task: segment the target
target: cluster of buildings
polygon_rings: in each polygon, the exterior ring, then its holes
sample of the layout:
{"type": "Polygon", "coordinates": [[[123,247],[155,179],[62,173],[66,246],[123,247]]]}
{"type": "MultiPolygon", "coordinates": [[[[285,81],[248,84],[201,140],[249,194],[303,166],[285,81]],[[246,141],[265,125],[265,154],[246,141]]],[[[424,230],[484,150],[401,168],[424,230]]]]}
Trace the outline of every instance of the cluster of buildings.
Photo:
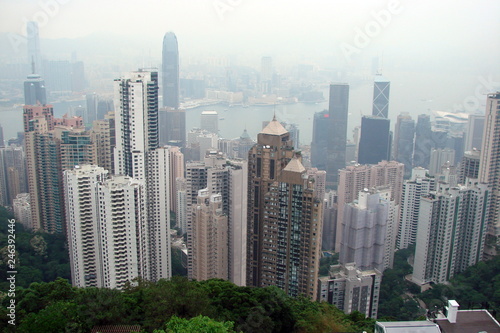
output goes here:
{"type": "MultiPolygon", "coordinates": [[[[489,94],[485,116],[472,116],[461,127],[443,115],[432,125],[428,115],[419,116],[417,123],[406,113],[398,116],[394,134],[390,131],[389,108],[390,82],[378,75],[374,81],[373,115],[364,117],[352,143],[347,140],[349,84],[331,84],[329,109],[315,114],[310,161],[297,149],[298,129],[281,124],[275,117],[264,125],[255,143],[246,132],[234,140],[218,139],[217,112],[207,111],[202,114],[200,128],[186,133],[185,111],[179,107],[179,61],[177,39],[173,33],[166,33],[163,43],[162,93],[164,106],[159,105],[160,78],[155,70],[142,69],[115,80],[113,105],[103,103],[106,112],[97,112],[97,99],[92,98],[93,111],[82,117],[55,118],[52,106],[46,101],[44,80],[33,72],[25,82],[24,131],[18,141],[0,149],[0,204],[12,207],[19,221],[28,228],[53,233],[66,232],[70,253],[72,282],[75,286],[121,288],[138,276],[153,281],[171,277],[171,229],[174,225],[186,238],[185,249],[188,278],[199,280],[222,278],[243,286],[278,286],[291,296],[301,295],[334,304],[347,313],[359,311],[373,318],[377,316],[379,292],[384,270],[392,267],[395,250],[416,245],[412,281],[419,285],[445,282],[478,261],[497,254],[500,236],[499,197],[500,130],[499,123],[500,93],[489,94]],[[339,264],[331,267],[328,276],[317,277],[322,251],[339,252],[339,264]]],[[[270,59],[262,62],[267,74],[264,89],[268,90],[272,82],[270,59]]]]}

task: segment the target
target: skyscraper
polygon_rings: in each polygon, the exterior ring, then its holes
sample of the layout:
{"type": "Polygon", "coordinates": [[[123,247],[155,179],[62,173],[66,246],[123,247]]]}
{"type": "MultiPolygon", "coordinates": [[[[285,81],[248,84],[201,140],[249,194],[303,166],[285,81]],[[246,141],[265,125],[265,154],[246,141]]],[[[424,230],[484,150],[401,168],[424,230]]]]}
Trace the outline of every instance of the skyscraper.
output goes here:
{"type": "Polygon", "coordinates": [[[388,226],[393,224],[394,217],[391,211],[395,210],[394,204],[390,202],[390,189],[386,188],[386,196],[375,189],[370,190],[365,189],[359,193],[358,200],[346,205],[344,209],[343,226],[343,232],[340,251],[339,263],[346,265],[354,261],[360,270],[369,270],[376,269],[382,272],[391,265],[394,247],[392,243],[392,237],[388,236],[394,230],[388,226]]]}
{"type": "Polygon", "coordinates": [[[363,164],[375,164],[385,160],[390,160],[390,123],[389,119],[373,116],[362,116],[361,135],[359,144],[358,163],[363,164]]]}
{"type": "Polygon", "coordinates": [[[415,244],[416,240],[420,202],[421,196],[429,194],[429,192],[435,190],[435,179],[431,177],[428,177],[426,169],[419,167],[415,167],[412,172],[411,179],[407,180],[403,183],[402,197],[401,200],[399,225],[396,246],[397,249],[405,249],[410,245],[415,244]]]}
{"type": "Polygon", "coordinates": [[[397,118],[395,129],[394,144],[394,160],[403,163],[405,166],[405,178],[409,178],[411,174],[411,170],[413,165],[413,152],[414,146],[415,126],[415,122],[408,113],[401,113],[397,118]]]}
{"type": "Polygon", "coordinates": [[[264,230],[263,227],[264,209],[265,201],[264,197],[269,191],[269,187],[271,183],[277,180],[278,176],[293,156],[293,144],[290,140],[289,134],[281,124],[275,118],[258,134],[257,143],[250,149],[248,157],[248,215],[247,272],[247,286],[262,286],[262,259],[261,254],[263,247],[264,230]]]}
{"type": "Polygon", "coordinates": [[[430,119],[430,115],[422,114],[418,116],[415,132],[414,151],[413,156],[413,167],[419,167],[428,168],[430,160],[430,151],[434,146],[432,142],[432,133],[430,119]]]}
{"type": "Polygon", "coordinates": [[[163,106],[175,109],[179,109],[179,59],[178,44],[176,36],[173,32],[167,32],[163,38],[162,61],[163,105],[163,106]]]}
{"type": "Polygon", "coordinates": [[[330,129],[328,137],[328,147],[326,164],[327,178],[327,186],[332,186],[336,188],[338,184],[338,170],[344,168],[346,164],[347,125],[348,119],[349,89],[349,85],[345,84],[332,84],[330,87],[329,116],[330,122],[330,129]]]}
{"type": "Polygon", "coordinates": [[[322,200],[318,196],[318,192],[315,187],[314,174],[307,171],[300,161],[300,157],[297,153],[282,170],[275,181],[270,184],[269,191],[264,196],[264,205],[258,208],[264,213],[262,221],[259,226],[262,230],[261,247],[257,259],[260,270],[260,287],[276,285],[291,296],[305,295],[313,300],[317,294],[317,275],[321,246],[321,236],[323,215],[322,200]]]}
{"type": "Polygon", "coordinates": [[[334,305],[345,313],[349,314],[355,311],[359,311],[367,317],[376,318],[378,311],[378,305],[380,286],[382,278],[382,273],[376,269],[363,271],[356,267],[356,263],[350,263],[343,265],[335,265],[330,267],[329,276],[319,278],[318,295],[318,301],[324,301],[334,305]]]}
{"type": "Polygon", "coordinates": [[[466,151],[460,163],[460,168],[458,174],[458,180],[457,180],[459,184],[465,184],[466,178],[472,178],[476,179],[479,177],[480,161],[480,150],[473,150],[471,151],[466,151]]]}
{"type": "Polygon", "coordinates": [[[455,275],[482,260],[487,228],[487,213],[490,203],[490,198],[488,186],[476,181],[465,186],[451,187],[446,183],[438,183],[436,192],[431,192],[421,198],[417,232],[415,258],[412,278],[413,282],[422,285],[430,282],[439,283],[444,283],[448,281],[455,275]]]}
{"type": "MultiPolygon", "coordinates": [[[[32,74],[42,74],[42,63],[40,47],[40,43],[38,23],[30,20],[27,24],[27,52],[28,62],[32,67],[32,74]]],[[[34,104],[28,104],[31,105],[36,105],[34,104]]]]}
{"type": "Polygon", "coordinates": [[[403,182],[404,164],[394,161],[384,161],[374,165],[358,165],[349,166],[339,171],[339,184],[337,192],[337,226],[335,246],[335,251],[339,252],[341,239],[343,232],[342,227],[344,205],[354,201],[362,189],[383,186],[389,186],[391,190],[391,199],[395,205],[399,205],[401,198],[401,191],[403,182]]]}
{"type": "Polygon", "coordinates": [[[27,77],[24,83],[24,93],[25,105],[45,105],[47,102],[46,98],[46,94],[45,83],[41,76],[37,74],[32,74],[27,77]]]}
{"type": "Polygon", "coordinates": [[[145,180],[145,155],[148,151],[156,149],[159,145],[158,128],[158,76],[157,72],[140,70],[132,73],[120,79],[115,79],[114,85],[115,101],[115,112],[116,146],[114,152],[114,174],[120,174],[130,176],[140,180],[145,180]]]}
{"type": "Polygon", "coordinates": [[[312,166],[322,170],[327,170],[327,160],[329,145],[330,128],[331,126],[330,115],[328,110],[323,110],[325,111],[318,112],[314,114],[313,125],[313,136],[311,144],[311,164],[312,166]]]}
{"type": "Polygon", "coordinates": [[[218,126],[218,115],[217,111],[202,111],[202,113],[200,117],[200,128],[207,131],[211,133],[218,134],[219,131],[218,126]]]}
{"type": "Polygon", "coordinates": [[[500,92],[488,94],[486,105],[485,122],[481,151],[479,177],[480,181],[488,184],[491,188],[491,205],[488,217],[489,228],[488,233],[488,238],[492,240],[488,244],[492,243],[496,245],[487,248],[488,255],[495,255],[500,253],[500,168],[497,167],[500,163],[500,92]]]}
{"type": "Polygon", "coordinates": [[[385,118],[388,118],[389,103],[390,87],[390,82],[384,78],[379,74],[377,74],[374,81],[373,107],[372,114],[374,116],[385,118]]]}
{"type": "Polygon", "coordinates": [[[476,148],[477,150],[481,149],[484,127],[485,120],[485,116],[481,115],[469,115],[466,134],[464,149],[466,151],[471,151],[476,148]]]}
{"type": "Polygon", "coordinates": [[[186,146],[186,111],[182,109],[175,109],[168,107],[159,109],[159,130],[160,144],[161,146],[168,145],[181,147],[181,148],[186,146]]]}

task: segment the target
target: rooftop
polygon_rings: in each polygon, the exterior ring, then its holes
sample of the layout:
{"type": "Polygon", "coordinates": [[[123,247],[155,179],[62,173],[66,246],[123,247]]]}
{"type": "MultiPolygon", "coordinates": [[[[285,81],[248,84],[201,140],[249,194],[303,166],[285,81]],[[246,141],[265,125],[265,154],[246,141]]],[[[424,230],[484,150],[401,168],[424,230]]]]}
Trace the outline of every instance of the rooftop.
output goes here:
{"type": "Polygon", "coordinates": [[[500,333],[500,325],[491,315],[487,310],[459,310],[457,313],[457,318],[456,323],[450,323],[447,318],[441,319],[435,319],[440,328],[442,333],[476,333],[484,331],[490,333],[500,333]]]}
{"type": "Polygon", "coordinates": [[[265,134],[276,135],[280,135],[288,133],[288,131],[277,121],[275,117],[274,117],[272,121],[263,129],[261,133],[265,134]]]}

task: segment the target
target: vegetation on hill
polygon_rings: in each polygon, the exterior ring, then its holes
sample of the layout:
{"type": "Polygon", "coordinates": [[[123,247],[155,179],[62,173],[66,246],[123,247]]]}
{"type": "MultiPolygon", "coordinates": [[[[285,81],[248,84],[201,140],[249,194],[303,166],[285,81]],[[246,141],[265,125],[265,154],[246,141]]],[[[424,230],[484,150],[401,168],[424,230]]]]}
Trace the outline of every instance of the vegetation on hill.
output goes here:
{"type": "Polygon", "coordinates": [[[9,259],[15,259],[16,281],[16,286],[27,288],[32,282],[46,282],[53,281],[58,277],[70,279],[70,270],[68,250],[66,244],[66,238],[64,234],[50,234],[39,232],[34,233],[26,230],[20,223],[16,223],[13,232],[9,233],[8,221],[15,218],[6,208],[0,206],[0,291],[8,290],[7,271],[13,271],[8,267],[9,259]],[[15,245],[16,254],[9,253],[9,240],[8,235],[15,235],[15,243],[10,245],[15,245]]]}
{"type": "MultiPolygon", "coordinates": [[[[17,290],[16,299],[16,328],[9,325],[3,320],[0,324],[0,332],[89,332],[95,325],[140,325],[145,332],[160,330],[176,332],[173,327],[179,328],[178,332],[189,332],[188,328],[206,325],[218,328],[207,332],[327,332],[342,332],[373,331],[374,321],[358,313],[346,315],[332,305],[311,301],[302,297],[292,298],[276,287],[259,288],[239,287],[230,282],[221,280],[189,281],[184,277],[173,277],[170,281],[162,280],[156,283],[138,280],[122,291],[97,288],[74,288],[65,280],[60,278],[53,282],[45,283],[33,283],[29,288],[17,290]]],[[[4,297],[0,311],[0,316],[6,318],[9,299],[4,297]]]]}

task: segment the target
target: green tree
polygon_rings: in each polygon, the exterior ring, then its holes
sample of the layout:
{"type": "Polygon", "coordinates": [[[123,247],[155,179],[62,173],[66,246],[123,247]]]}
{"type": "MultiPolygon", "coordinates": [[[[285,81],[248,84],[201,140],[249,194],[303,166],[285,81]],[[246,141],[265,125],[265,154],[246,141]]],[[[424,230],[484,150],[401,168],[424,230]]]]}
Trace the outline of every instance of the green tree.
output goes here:
{"type": "Polygon", "coordinates": [[[218,333],[235,332],[233,329],[234,323],[230,322],[219,322],[212,319],[208,317],[201,315],[190,319],[180,318],[176,316],[173,316],[166,325],[167,331],[159,330],[153,331],[156,333],[163,333],[167,332],[178,333],[189,333],[193,332],[202,333],[218,333]]]}
{"type": "Polygon", "coordinates": [[[31,332],[44,333],[65,332],[67,328],[75,328],[75,323],[77,316],[77,306],[73,303],[65,301],[61,301],[52,304],[37,313],[31,313],[23,320],[18,329],[18,332],[22,332],[31,333],[31,332]]]}

